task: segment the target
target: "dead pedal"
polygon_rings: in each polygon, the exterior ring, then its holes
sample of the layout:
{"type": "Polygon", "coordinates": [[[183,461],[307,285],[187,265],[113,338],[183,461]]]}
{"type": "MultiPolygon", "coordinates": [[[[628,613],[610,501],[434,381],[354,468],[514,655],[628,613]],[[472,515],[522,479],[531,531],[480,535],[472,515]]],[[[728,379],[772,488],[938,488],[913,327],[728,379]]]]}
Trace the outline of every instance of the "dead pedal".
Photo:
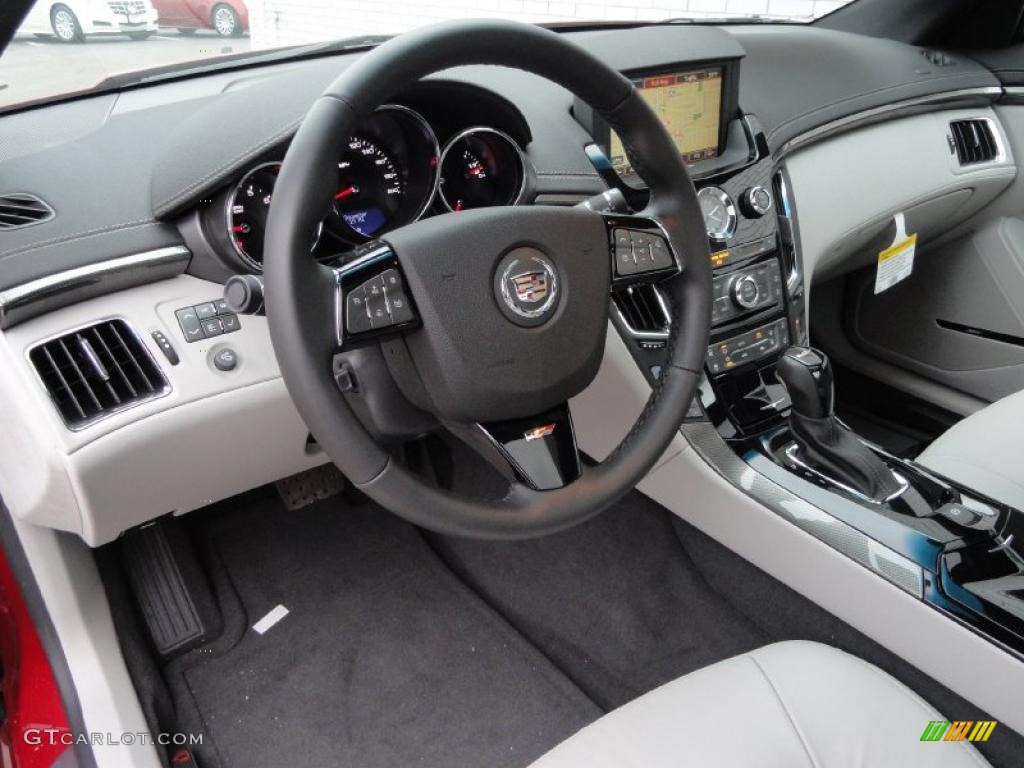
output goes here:
{"type": "Polygon", "coordinates": [[[345,489],[346,481],[342,474],[335,465],[330,463],[295,474],[277,481],[274,486],[288,510],[294,511],[341,493],[345,489]]]}

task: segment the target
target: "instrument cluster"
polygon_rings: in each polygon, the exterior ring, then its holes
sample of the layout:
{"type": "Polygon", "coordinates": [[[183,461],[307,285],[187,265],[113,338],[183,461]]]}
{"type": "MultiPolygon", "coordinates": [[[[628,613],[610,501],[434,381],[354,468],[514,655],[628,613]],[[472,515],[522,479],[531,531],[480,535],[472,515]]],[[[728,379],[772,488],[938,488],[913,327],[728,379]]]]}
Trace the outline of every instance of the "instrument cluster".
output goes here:
{"type": "MultiPolygon", "coordinates": [[[[453,214],[478,207],[515,205],[523,202],[531,174],[522,147],[510,135],[492,126],[478,125],[449,130],[442,145],[430,123],[419,112],[401,105],[386,105],[377,109],[347,140],[337,163],[337,188],[316,231],[310,233],[311,252],[324,259],[431,214],[453,214]]],[[[211,221],[214,238],[252,271],[262,271],[266,225],[281,160],[269,159],[249,167],[222,196],[221,206],[214,206],[219,220],[211,221]]]]}

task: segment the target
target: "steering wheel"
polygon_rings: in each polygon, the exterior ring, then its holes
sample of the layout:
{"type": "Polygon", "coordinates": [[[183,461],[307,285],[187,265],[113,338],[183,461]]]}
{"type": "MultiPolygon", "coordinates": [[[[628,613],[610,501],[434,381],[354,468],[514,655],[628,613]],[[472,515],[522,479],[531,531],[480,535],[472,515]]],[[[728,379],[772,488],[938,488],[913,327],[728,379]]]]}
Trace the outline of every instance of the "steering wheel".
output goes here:
{"type": "Polygon", "coordinates": [[[708,343],[712,291],[708,245],[696,193],[673,140],[629,80],[562,36],[539,27],[504,21],[466,21],[435,25],[391,39],[344,70],[311,107],[289,147],[276,184],[267,226],[265,256],[266,309],[273,346],[290,396],[318,443],[349,480],[373,500],[417,525],[443,533],[479,538],[523,538],[551,533],[584,521],[631,491],[668,447],[695,393],[708,343]],[[584,207],[531,206],[483,208],[431,217],[398,229],[325,265],[311,258],[309,240],[330,205],[337,180],[337,160],[356,128],[386,99],[432,73],[457,66],[482,64],[517,68],[548,78],[587,102],[616,131],[649,191],[649,205],[636,215],[603,214],[584,207]],[[644,410],[622,443],[601,463],[591,466],[580,462],[567,403],[593,380],[602,361],[612,287],[657,280],[672,317],[664,366],[644,410]],[[501,499],[475,499],[439,488],[408,469],[390,449],[397,441],[444,428],[455,434],[503,471],[510,485],[501,499]]]}

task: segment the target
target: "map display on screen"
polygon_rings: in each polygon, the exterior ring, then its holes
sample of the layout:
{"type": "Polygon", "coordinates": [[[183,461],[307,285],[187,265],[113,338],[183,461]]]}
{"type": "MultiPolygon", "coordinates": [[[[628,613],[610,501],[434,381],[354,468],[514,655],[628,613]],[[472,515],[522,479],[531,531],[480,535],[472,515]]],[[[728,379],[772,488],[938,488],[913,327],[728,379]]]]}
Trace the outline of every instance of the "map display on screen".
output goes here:
{"type": "MultiPolygon", "coordinates": [[[[687,164],[718,156],[722,97],[722,69],[716,69],[664,74],[636,79],[634,83],[644,98],[663,122],[687,164]]],[[[612,131],[610,137],[609,156],[615,170],[622,175],[631,175],[633,170],[618,136],[612,131]]]]}

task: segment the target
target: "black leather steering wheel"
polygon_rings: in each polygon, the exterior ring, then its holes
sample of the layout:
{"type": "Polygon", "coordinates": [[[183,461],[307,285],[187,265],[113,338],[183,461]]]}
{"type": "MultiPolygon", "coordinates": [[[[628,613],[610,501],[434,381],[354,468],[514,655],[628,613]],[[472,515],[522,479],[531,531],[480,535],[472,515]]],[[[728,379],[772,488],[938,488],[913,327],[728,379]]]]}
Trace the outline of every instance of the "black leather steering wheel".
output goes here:
{"type": "Polygon", "coordinates": [[[711,278],[707,239],[693,185],[672,139],[629,80],[565,38],[538,27],[510,22],[470,21],[435,25],[392,39],[347,68],[315,102],[290,145],[277,181],[267,227],[265,255],[266,306],[273,345],[289,392],[315,439],[351,482],[384,507],[421,526],[445,533],[481,538],[521,538],[554,532],[584,521],[629,492],[666,450],[692,399],[703,364],[710,326],[711,278]],[[620,135],[635,169],[650,189],[650,205],[634,216],[600,214],[583,207],[527,206],[490,208],[435,216],[399,229],[327,266],[310,257],[309,233],[316,230],[336,189],[338,157],[361,121],[400,90],[433,73],[456,66],[484,64],[519,68],[553,80],[586,102],[620,135]],[[593,381],[602,360],[612,284],[657,279],[673,316],[664,367],[641,416],[616,450],[597,466],[580,465],[566,403],[593,381]],[[474,500],[437,488],[406,468],[380,442],[382,420],[409,425],[411,434],[446,427],[507,471],[509,490],[501,500],[474,500]],[[654,265],[621,271],[615,264],[615,239],[632,231],[654,265]],[[364,315],[359,295],[369,306],[374,287],[384,284],[390,297],[364,315]],[[375,310],[387,323],[368,334],[365,324],[375,310]]]}

